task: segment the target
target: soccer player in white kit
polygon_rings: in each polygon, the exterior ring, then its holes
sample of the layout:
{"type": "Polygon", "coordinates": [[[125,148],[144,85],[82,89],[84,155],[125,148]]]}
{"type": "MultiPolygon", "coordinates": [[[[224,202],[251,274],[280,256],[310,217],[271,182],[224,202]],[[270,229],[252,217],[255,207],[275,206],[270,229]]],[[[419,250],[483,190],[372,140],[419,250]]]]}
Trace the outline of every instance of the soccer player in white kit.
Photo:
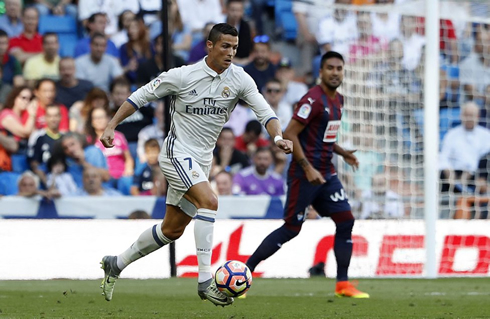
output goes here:
{"type": "Polygon", "coordinates": [[[222,23],[213,27],[206,42],[208,54],[204,59],[193,65],[175,68],[161,74],[156,78],[136,91],[122,105],[109,123],[100,140],[107,147],[113,147],[114,130],[118,124],[148,102],[169,95],[171,99],[170,113],[171,119],[170,129],[159,156],[159,164],[169,184],[166,202],[166,214],[162,223],[158,224],[143,232],[129,248],[118,256],[104,256],[101,262],[105,275],[101,288],[107,302],[112,299],[115,282],[123,269],[136,260],[174,241],[180,237],[191,220],[195,218],[194,231],[198,264],[198,295],[216,305],[230,305],[234,299],[220,292],[212,279],[211,262],[214,223],[219,201],[211,188],[208,179],[214,149],[217,138],[240,98],[246,101],[270,135],[274,137],[275,144],[286,153],[291,153],[293,146],[291,141],[283,139],[280,124],[275,114],[258,90],[254,81],[243,69],[232,64],[238,45],[238,31],[232,26],[222,23]]]}

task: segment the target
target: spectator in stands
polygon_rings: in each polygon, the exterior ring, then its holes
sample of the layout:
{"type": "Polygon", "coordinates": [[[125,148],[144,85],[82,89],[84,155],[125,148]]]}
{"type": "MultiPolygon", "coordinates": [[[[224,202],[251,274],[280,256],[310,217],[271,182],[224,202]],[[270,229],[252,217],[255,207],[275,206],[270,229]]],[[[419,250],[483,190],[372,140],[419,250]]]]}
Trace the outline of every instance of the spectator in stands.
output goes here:
{"type": "Polygon", "coordinates": [[[148,0],[141,1],[129,0],[105,1],[107,0],[78,0],[78,7],[79,13],[78,18],[86,28],[88,26],[90,17],[94,14],[99,13],[104,13],[107,17],[107,25],[105,26],[104,33],[110,36],[117,32],[117,18],[123,11],[128,10],[132,11],[136,15],[140,9],[140,4],[143,6],[148,0]]]}
{"type": "MultiPolygon", "coordinates": [[[[400,37],[400,14],[391,9],[391,12],[373,12],[371,13],[373,36],[374,36],[380,39],[380,41],[387,43],[395,39],[400,37]]],[[[392,0],[378,0],[376,4],[392,4],[396,1],[392,0]]]]}
{"type": "MultiPolygon", "coordinates": [[[[316,35],[316,39],[320,46],[320,50],[322,54],[330,51],[334,51],[338,52],[344,56],[344,58],[349,58],[349,48],[352,43],[357,40],[359,36],[358,32],[356,15],[351,11],[341,8],[334,9],[334,15],[326,16],[320,21],[318,28],[318,32],[316,35]]],[[[344,5],[351,4],[351,0],[336,0],[334,3],[344,5]]]]}
{"type": "Polygon", "coordinates": [[[284,181],[280,175],[274,172],[269,170],[273,160],[271,149],[267,147],[257,149],[257,150],[253,157],[253,165],[240,171],[234,176],[233,185],[233,192],[238,194],[247,195],[261,195],[280,196],[285,194],[285,185],[284,181]]]}
{"type": "Polygon", "coordinates": [[[193,38],[192,43],[196,43],[202,40],[203,30],[208,22],[219,23],[224,22],[225,18],[220,0],[177,0],[179,11],[181,15],[183,24],[191,30],[193,38]]]}
{"type": "Polygon", "coordinates": [[[42,52],[42,36],[38,32],[39,14],[36,8],[32,7],[28,7],[23,10],[22,19],[24,27],[23,32],[16,37],[10,39],[9,44],[9,53],[15,57],[23,65],[27,59],[42,52]]]}
{"type": "Polygon", "coordinates": [[[71,57],[65,57],[60,59],[59,64],[59,68],[60,80],[56,82],[56,95],[55,100],[64,105],[70,110],[75,103],[83,101],[88,93],[93,88],[93,84],[89,81],[76,78],[75,74],[76,74],[75,60],[71,57]]]}
{"type": "Polygon", "coordinates": [[[235,148],[235,137],[232,130],[228,127],[224,127],[221,132],[217,140],[216,147],[214,153],[215,164],[220,166],[222,169],[232,173],[233,174],[250,165],[248,157],[246,155],[235,148]]]}
{"type": "Polygon", "coordinates": [[[49,32],[44,34],[42,39],[43,52],[28,59],[25,64],[24,69],[24,77],[27,81],[27,86],[34,87],[35,81],[44,78],[50,78],[54,80],[58,80],[60,75],[59,72],[59,64],[60,56],[58,55],[59,47],[58,37],[56,33],[49,32]]]}
{"type": "Polygon", "coordinates": [[[77,196],[123,196],[117,190],[109,188],[104,188],[102,184],[103,180],[97,169],[93,167],[89,167],[84,169],[83,174],[83,186],[74,194],[77,196]]]}
{"type": "Polygon", "coordinates": [[[231,128],[235,136],[239,136],[243,134],[247,123],[252,120],[256,120],[256,115],[243,100],[239,100],[236,106],[232,113],[231,111],[230,117],[225,126],[231,128]]]}
{"type": "MultiPolygon", "coordinates": [[[[154,45],[155,53],[150,59],[143,63],[139,64],[136,77],[136,84],[138,87],[142,86],[158,76],[158,75],[164,71],[162,59],[163,47],[163,36],[159,35],[154,41],[154,45]]],[[[184,65],[185,61],[173,53],[171,62],[173,63],[174,67],[178,67],[184,65]]]]}
{"type": "Polygon", "coordinates": [[[467,101],[474,101],[480,105],[483,104],[485,90],[488,85],[490,85],[490,47],[488,44],[490,40],[490,31],[485,30],[484,28],[478,28],[476,31],[476,36],[473,51],[466,59],[461,62],[460,67],[460,80],[465,95],[464,98],[467,101]]]}
{"type": "Polygon", "coordinates": [[[65,196],[74,195],[77,191],[77,186],[71,174],[67,172],[67,166],[64,160],[61,158],[50,157],[50,158],[47,162],[47,169],[46,184],[48,189],[56,189],[61,195],[65,196]]]}
{"type": "Polygon", "coordinates": [[[415,70],[420,63],[424,46],[425,46],[425,37],[418,33],[417,17],[403,15],[401,19],[401,37],[399,38],[402,43],[403,47],[403,58],[402,63],[405,69],[410,71],[415,70]]]}
{"type": "Polygon", "coordinates": [[[262,91],[264,97],[276,114],[281,124],[282,130],[285,130],[291,119],[293,114],[293,106],[283,100],[284,93],[281,82],[277,78],[273,78],[267,81],[262,91]]]}
{"type": "Polygon", "coordinates": [[[132,196],[145,195],[156,195],[155,181],[157,177],[159,171],[158,158],[160,151],[160,146],[159,142],[155,139],[149,139],[144,143],[144,147],[145,157],[147,159],[146,163],[142,166],[134,176],[133,181],[130,192],[132,196]]]}
{"type": "MultiPolygon", "coordinates": [[[[142,107],[127,118],[118,126],[118,131],[124,134],[125,137],[129,144],[130,151],[133,158],[137,158],[137,145],[139,132],[145,127],[153,123],[154,113],[154,109],[153,104],[148,107],[142,107]]],[[[116,112],[122,104],[127,100],[131,93],[130,84],[126,79],[122,78],[114,81],[111,85],[111,111],[116,112]]]]}
{"type": "Polygon", "coordinates": [[[287,168],[292,159],[292,155],[290,154],[285,154],[274,142],[273,144],[273,139],[271,139],[270,147],[273,155],[273,162],[271,166],[271,170],[282,176],[284,180],[287,180],[287,175],[288,171],[287,168]]]}
{"type": "Polygon", "coordinates": [[[292,3],[292,10],[296,19],[298,27],[298,35],[296,38],[296,44],[300,51],[300,63],[297,69],[299,75],[304,76],[312,72],[312,59],[317,54],[318,46],[316,36],[320,20],[333,12],[327,6],[333,4],[334,0],[315,0],[311,1],[293,0],[292,3]]]}
{"type": "Polygon", "coordinates": [[[252,34],[252,30],[248,22],[244,18],[244,5],[245,5],[243,0],[229,0],[226,5],[226,11],[227,15],[226,19],[226,23],[235,27],[239,32],[238,36],[240,41],[236,54],[233,60],[234,64],[245,65],[250,62],[249,58],[253,48],[252,34]]]}
{"type": "Polygon", "coordinates": [[[449,130],[442,141],[441,151],[439,157],[439,167],[441,171],[441,184],[443,192],[470,192],[474,191],[474,175],[477,170],[480,158],[490,152],[490,130],[477,125],[479,117],[479,107],[473,102],[468,102],[463,105],[461,112],[461,118],[462,124],[449,130]]]}
{"type": "Polygon", "coordinates": [[[164,131],[165,126],[164,109],[164,101],[157,101],[157,106],[155,110],[155,123],[149,125],[143,128],[138,134],[137,148],[137,152],[138,158],[140,163],[146,163],[145,149],[144,144],[150,139],[156,139],[159,145],[163,145],[164,140],[165,136],[164,131]]]}
{"type": "Polygon", "coordinates": [[[54,150],[53,156],[56,160],[60,156],[65,156],[68,171],[73,177],[78,187],[82,187],[82,175],[85,169],[94,168],[98,174],[104,182],[109,181],[110,177],[106,159],[102,151],[93,145],[83,146],[84,144],[83,137],[79,134],[69,132],[62,137],[60,145],[61,150],[54,150]]]}
{"type": "Polygon", "coordinates": [[[73,104],[70,110],[70,131],[74,132],[83,133],[85,128],[85,123],[87,119],[88,114],[92,108],[104,108],[109,109],[109,99],[106,92],[104,90],[97,88],[92,88],[87,94],[82,102],[77,102],[73,104]]]}
{"type": "MultiPolygon", "coordinates": [[[[11,155],[17,152],[19,146],[17,142],[14,137],[6,135],[8,133],[0,129],[0,172],[8,172],[12,171],[12,162],[11,155]]],[[[1,118],[1,112],[0,115],[1,118]]]]}
{"type": "Polygon", "coordinates": [[[282,99],[285,102],[293,106],[300,100],[303,95],[307,93],[308,87],[303,82],[299,82],[295,80],[295,71],[292,66],[291,62],[289,58],[284,57],[280,61],[277,67],[275,78],[279,79],[281,82],[282,89],[284,93],[282,99]]]}
{"type": "Polygon", "coordinates": [[[136,83],[136,72],[139,65],[149,60],[154,54],[148,35],[148,32],[141,17],[131,20],[128,30],[128,42],[122,45],[119,50],[121,64],[127,78],[132,84],[136,83]]]}
{"type": "Polygon", "coordinates": [[[52,14],[58,16],[63,16],[67,15],[77,20],[78,12],[77,5],[73,4],[73,0],[35,0],[35,6],[38,10],[41,16],[52,14]]]}
{"type": "Polygon", "coordinates": [[[362,195],[361,208],[361,212],[360,219],[401,218],[405,215],[403,202],[400,196],[392,190],[388,188],[388,184],[386,176],[383,174],[377,174],[372,177],[372,190],[365,190],[362,195]]]}
{"type": "Polygon", "coordinates": [[[32,92],[28,87],[22,86],[13,89],[8,96],[4,107],[0,113],[0,130],[6,131],[15,137],[16,141],[20,142],[18,151],[21,153],[25,153],[27,145],[27,140],[35,128],[37,105],[34,101],[31,101],[32,97],[32,92]],[[27,116],[23,122],[22,118],[23,112],[26,112],[27,116]]]}
{"type": "Polygon", "coordinates": [[[0,69],[0,110],[2,109],[8,95],[12,89],[12,86],[9,84],[4,82],[2,79],[3,72],[1,68],[0,69]]]}
{"type": "Polygon", "coordinates": [[[40,185],[40,182],[38,177],[30,171],[26,171],[19,177],[18,182],[18,196],[28,197],[32,197],[38,195],[45,197],[49,199],[56,198],[60,197],[61,195],[58,191],[54,189],[45,191],[39,189],[40,185]]]}
{"type": "MultiPolygon", "coordinates": [[[[56,88],[55,82],[53,80],[44,78],[36,82],[34,90],[34,94],[35,98],[33,101],[37,103],[36,124],[36,129],[41,129],[46,127],[45,112],[47,105],[55,104],[56,88]]],[[[63,132],[67,132],[69,129],[69,119],[68,112],[67,108],[63,105],[59,105],[60,110],[61,114],[60,131],[63,132]]],[[[27,112],[23,112],[22,118],[24,122],[27,120],[28,114],[27,112]]]]}
{"type": "Polygon", "coordinates": [[[33,143],[29,143],[28,156],[28,160],[32,171],[38,176],[39,176],[44,185],[47,185],[46,182],[47,163],[52,154],[54,145],[56,141],[60,140],[61,134],[59,129],[61,120],[61,115],[60,106],[55,104],[46,105],[46,112],[45,117],[46,123],[46,127],[36,132],[37,138],[31,139],[33,143]]]}
{"type": "Polygon", "coordinates": [[[245,66],[244,69],[254,80],[257,85],[258,91],[262,90],[266,82],[267,81],[275,76],[276,68],[270,59],[270,38],[266,35],[261,35],[254,38],[253,61],[245,66]]]}
{"type": "Polygon", "coordinates": [[[109,172],[113,180],[117,180],[122,177],[132,177],[134,172],[134,161],[129,151],[128,144],[123,134],[117,131],[115,132],[114,143],[114,147],[106,149],[100,141],[100,138],[106,128],[109,121],[109,115],[106,109],[102,108],[93,108],[88,114],[88,118],[86,122],[85,133],[87,137],[88,143],[93,145],[101,150],[107,161],[109,172]]]}
{"type": "Polygon", "coordinates": [[[207,38],[210,32],[214,25],[214,23],[210,22],[211,23],[206,23],[202,31],[202,40],[201,40],[193,45],[190,51],[188,60],[187,61],[188,64],[192,64],[199,61],[204,58],[207,54],[208,53],[207,48],[206,41],[207,43],[207,38]]]}
{"type": "Polygon", "coordinates": [[[349,49],[349,58],[351,63],[357,63],[371,68],[375,63],[380,62],[380,57],[375,56],[381,51],[387,49],[388,42],[373,35],[373,29],[372,25],[371,14],[367,12],[357,12],[357,21],[358,39],[350,44],[349,49]]]}
{"type": "Polygon", "coordinates": [[[95,33],[91,38],[90,46],[91,50],[89,54],[83,55],[75,59],[76,69],[76,77],[82,79],[90,81],[96,86],[106,91],[108,91],[111,82],[116,78],[122,76],[124,72],[116,58],[105,53],[107,45],[107,40],[103,34],[99,33],[95,33]]]}
{"type": "Polygon", "coordinates": [[[7,33],[3,30],[0,29],[0,54],[2,73],[2,81],[10,85],[21,86],[25,83],[22,72],[22,67],[19,61],[13,56],[7,53],[9,43],[9,39],[7,33]]]}
{"type": "MultiPolygon", "coordinates": [[[[190,28],[183,23],[179,8],[176,0],[169,1],[170,7],[169,22],[169,26],[171,34],[172,50],[174,54],[184,61],[188,60],[190,51],[192,46],[192,36],[190,28]]],[[[157,32],[157,36],[161,34],[162,29],[160,22],[160,27],[157,32]]],[[[155,39],[157,37],[151,37],[151,39],[155,39]]]]}
{"type": "Polygon", "coordinates": [[[92,39],[95,34],[101,34],[106,40],[106,45],[103,52],[114,57],[119,58],[119,52],[115,44],[111,40],[106,38],[105,30],[107,23],[107,14],[99,12],[91,15],[87,22],[87,26],[88,36],[85,37],[79,40],[75,48],[74,58],[77,58],[84,55],[89,53],[92,49],[92,39]]]}
{"type": "Polygon", "coordinates": [[[215,175],[213,184],[215,192],[218,196],[226,196],[233,195],[233,175],[229,172],[223,170],[219,172],[219,173],[215,175]]]}
{"type": "Polygon", "coordinates": [[[132,220],[137,219],[152,219],[151,215],[149,215],[146,211],[142,210],[136,210],[134,211],[128,215],[128,219],[132,220]]]}
{"type": "Polygon", "coordinates": [[[118,50],[122,45],[128,41],[128,30],[130,23],[137,16],[130,10],[125,10],[119,15],[118,20],[118,32],[111,36],[111,40],[115,45],[118,50]]]}
{"type": "Polygon", "coordinates": [[[247,123],[245,128],[245,132],[240,136],[236,137],[235,142],[235,148],[240,151],[246,154],[251,158],[252,156],[258,148],[267,147],[269,146],[269,141],[262,137],[262,128],[257,120],[252,120],[247,123]]]}
{"type": "Polygon", "coordinates": [[[21,19],[22,5],[22,0],[5,0],[5,14],[0,17],[0,28],[6,32],[10,38],[15,37],[21,34],[23,30],[23,24],[21,19]]]}

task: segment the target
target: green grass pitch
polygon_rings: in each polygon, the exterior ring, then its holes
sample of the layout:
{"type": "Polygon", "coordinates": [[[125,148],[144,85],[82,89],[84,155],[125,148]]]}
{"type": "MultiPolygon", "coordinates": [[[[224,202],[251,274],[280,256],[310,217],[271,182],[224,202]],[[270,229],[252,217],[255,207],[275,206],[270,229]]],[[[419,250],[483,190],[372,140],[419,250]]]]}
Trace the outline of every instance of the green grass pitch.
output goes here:
{"type": "Polygon", "coordinates": [[[207,301],[201,301],[197,295],[197,285],[195,279],[130,280],[122,278],[117,282],[113,301],[107,303],[100,294],[99,281],[54,280],[44,281],[0,281],[0,318],[172,318],[209,318],[248,319],[263,318],[267,319],[306,318],[456,318],[490,318],[490,278],[466,278],[429,280],[417,279],[363,279],[359,281],[359,288],[371,294],[371,299],[360,299],[338,298],[333,295],[334,280],[323,278],[299,279],[255,279],[246,299],[237,299],[233,305],[225,308],[216,307],[207,301]]]}

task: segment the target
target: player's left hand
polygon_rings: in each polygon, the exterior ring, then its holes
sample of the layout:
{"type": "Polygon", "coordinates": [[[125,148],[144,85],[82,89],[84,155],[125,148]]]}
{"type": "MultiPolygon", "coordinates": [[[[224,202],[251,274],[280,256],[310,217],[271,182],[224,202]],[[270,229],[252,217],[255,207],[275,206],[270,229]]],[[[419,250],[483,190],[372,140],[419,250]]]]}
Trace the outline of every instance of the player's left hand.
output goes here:
{"type": "Polygon", "coordinates": [[[345,152],[348,153],[343,156],[346,163],[353,167],[353,171],[356,171],[359,167],[359,162],[357,158],[353,153],[357,151],[358,150],[350,150],[345,152]]]}
{"type": "Polygon", "coordinates": [[[289,154],[293,152],[293,142],[289,140],[285,139],[277,141],[276,145],[282,150],[283,150],[285,154],[289,154]]]}

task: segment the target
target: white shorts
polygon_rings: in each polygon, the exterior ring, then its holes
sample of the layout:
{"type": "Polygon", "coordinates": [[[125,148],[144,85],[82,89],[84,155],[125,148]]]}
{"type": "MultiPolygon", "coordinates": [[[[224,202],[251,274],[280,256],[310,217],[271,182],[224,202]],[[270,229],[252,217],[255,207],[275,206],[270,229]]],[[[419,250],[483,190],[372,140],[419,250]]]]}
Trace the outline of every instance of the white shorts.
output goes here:
{"type": "Polygon", "coordinates": [[[166,155],[162,154],[159,157],[159,161],[160,167],[168,183],[168,188],[166,200],[166,204],[176,206],[182,209],[185,213],[191,217],[194,217],[197,213],[197,208],[191,203],[182,196],[192,187],[192,186],[202,182],[208,182],[208,178],[211,166],[212,165],[204,166],[200,165],[195,159],[190,156],[180,156],[169,159],[166,155]]]}

